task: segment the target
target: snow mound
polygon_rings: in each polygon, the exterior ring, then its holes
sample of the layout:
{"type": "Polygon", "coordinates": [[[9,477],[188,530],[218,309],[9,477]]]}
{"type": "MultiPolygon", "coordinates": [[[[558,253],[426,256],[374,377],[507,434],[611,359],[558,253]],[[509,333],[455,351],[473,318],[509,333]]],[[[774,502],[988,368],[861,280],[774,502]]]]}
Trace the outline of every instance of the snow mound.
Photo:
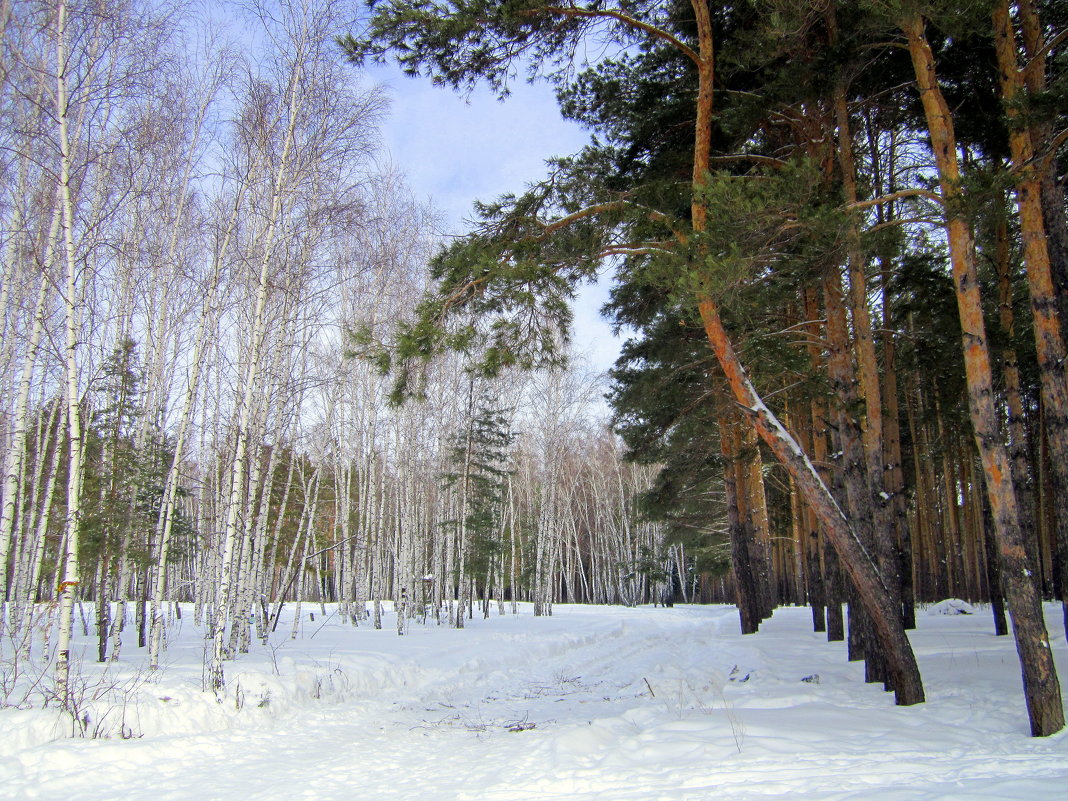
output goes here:
{"type": "Polygon", "coordinates": [[[926,613],[933,616],[938,615],[968,615],[975,614],[977,610],[971,604],[959,599],[947,599],[930,606],[926,613]]]}

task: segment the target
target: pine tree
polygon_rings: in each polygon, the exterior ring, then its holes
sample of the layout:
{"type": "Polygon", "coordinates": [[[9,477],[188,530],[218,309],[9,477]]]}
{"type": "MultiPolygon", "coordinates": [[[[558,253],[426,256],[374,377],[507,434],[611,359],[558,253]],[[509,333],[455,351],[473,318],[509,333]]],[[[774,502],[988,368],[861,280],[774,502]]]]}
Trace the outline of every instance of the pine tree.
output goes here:
{"type": "Polygon", "coordinates": [[[443,486],[456,491],[458,518],[442,521],[442,525],[452,532],[456,540],[458,557],[455,574],[452,579],[457,588],[458,607],[455,620],[456,628],[462,628],[467,605],[474,601],[468,590],[481,582],[488,602],[491,578],[499,568],[505,545],[503,525],[504,494],[511,471],[509,464],[510,449],[516,435],[511,429],[507,411],[491,407],[487,384],[481,382],[476,394],[476,378],[472,375],[469,379],[467,420],[462,431],[454,435],[449,457],[451,469],[442,475],[443,486]]]}
{"type": "Polygon", "coordinates": [[[686,59],[697,75],[686,191],[673,193],[689,212],[657,203],[664,198],[638,190],[621,191],[610,181],[596,181],[597,173],[563,159],[554,177],[524,194],[481,209],[484,223],[474,234],[448,248],[434,263],[435,293],[419,307],[419,321],[402,332],[394,359],[382,359],[398,368],[402,392],[415,363],[445,349],[470,347],[480,324],[490,333],[480,362],[490,373],[505,365],[533,366],[559,359],[558,332],[568,321],[567,299],[575,283],[589,277],[604,258],[643,255],[674,279],[673,287],[696,312],[736,403],[819,517],[868,614],[887,661],[888,679],[901,705],[923,701],[922,682],[897,609],[870,552],[799,444],[760,396],[742,364],[721,312],[723,256],[709,242],[709,226],[725,222],[712,217],[709,204],[715,70],[713,13],[705,0],[691,2],[692,18],[680,25],[673,9],[645,3],[632,7],[495,5],[480,1],[447,5],[429,16],[421,3],[393,2],[375,8],[367,40],[344,39],[343,44],[355,61],[392,51],[413,71],[426,66],[437,80],[462,88],[483,79],[503,90],[517,57],[527,54],[537,63],[566,61],[591,27],[602,25],[622,44],[636,40],[670,46],[686,59]],[[450,330],[446,325],[462,315],[469,321],[450,330]],[[657,231],[647,236],[646,221],[654,221],[657,231]]]}

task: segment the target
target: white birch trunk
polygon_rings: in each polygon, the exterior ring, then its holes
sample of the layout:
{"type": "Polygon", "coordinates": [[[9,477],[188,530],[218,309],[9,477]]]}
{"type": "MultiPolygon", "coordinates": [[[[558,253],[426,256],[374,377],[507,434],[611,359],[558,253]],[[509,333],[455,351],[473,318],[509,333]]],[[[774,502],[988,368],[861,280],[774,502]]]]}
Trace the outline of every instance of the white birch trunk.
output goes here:
{"type": "Polygon", "coordinates": [[[232,593],[233,573],[232,561],[237,538],[238,514],[246,477],[250,429],[254,401],[257,392],[267,320],[266,308],[270,287],[270,272],[276,236],[289,179],[289,158],[300,108],[301,71],[299,61],[290,77],[287,94],[288,119],[278,167],[274,177],[266,230],[264,234],[252,326],[247,370],[243,378],[243,393],[239,403],[239,418],[236,434],[236,448],[232,463],[230,486],[222,550],[222,562],[212,627],[213,645],[208,675],[211,687],[217,690],[224,686],[223,660],[227,657],[223,642],[228,614],[227,604],[232,593]]]}
{"type": "Polygon", "coordinates": [[[71,185],[72,150],[68,132],[68,118],[66,30],[66,0],[59,0],[56,25],[56,117],[59,129],[60,160],[59,171],[59,189],[62,212],[62,227],[66,272],[65,292],[66,316],[65,368],[69,457],[67,489],[66,549],[63,555],[63,578],[57,589],[59,600],[59,627],[55,668],[56,697],[65,708],[69,703],[70,644],[74,596],[79,580],[79,530],[83,449],[79,368],[80,288],[78,280],[74,234],[74,206],[71,185]]]}
{"type": "MultiPolygon", "coordinates": [[[[26,438],[29,409],[29,395],[37,362],[38,354],[45,327],[44,318],[49,282],[43,272],[34,308],[32,329],[19,380],[9,442],[4,464],[3,502],[0,512],[0,589],[0,603],[8,596],[7,577],[7,567],[14,535],[14,525],[18,512],[17,502],[26,449],[26,438]]],[[[58,234],[61,212],[58,202],[52,212],[44,262],[45,270],[51,262],[54,243],[58,234]]],[[[0,611],[0,633],[6,615],[0,611]]]]}

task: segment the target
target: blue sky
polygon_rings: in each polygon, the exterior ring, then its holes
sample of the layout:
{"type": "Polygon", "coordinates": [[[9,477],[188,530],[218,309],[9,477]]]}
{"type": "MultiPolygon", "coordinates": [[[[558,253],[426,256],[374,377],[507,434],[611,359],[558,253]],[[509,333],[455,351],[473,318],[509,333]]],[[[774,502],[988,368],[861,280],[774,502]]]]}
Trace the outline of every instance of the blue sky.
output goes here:
{"type": "MultiPolygon", "coordinates": [[[[430,199],[441,216],[446,233],[462,233],[475,199],[491,200],[508,191],[516,192],[544,175],[546,158],[577,152],[589,139],[583,128],[560,117],[551,87],[543,83],[533,85],[517,80],[509,97],[501,103],[486,89],[479,89],[467,99],[448,89],[436,87],[426,78],[408,78],[393,66],[375,66],[368,71],[370,79],[385,86],[392,100],[390,117],[382,128],[383,143],[392,160],[405,175],[417,197],[430,199]]],[[[586,353],[594,370],[608,370],[618,354],[619,343],[597,311],[607,298],[608,284],[604,281],[597,285],[583,288],[576,303],[574,340],[577,351],[586,353]]]]}

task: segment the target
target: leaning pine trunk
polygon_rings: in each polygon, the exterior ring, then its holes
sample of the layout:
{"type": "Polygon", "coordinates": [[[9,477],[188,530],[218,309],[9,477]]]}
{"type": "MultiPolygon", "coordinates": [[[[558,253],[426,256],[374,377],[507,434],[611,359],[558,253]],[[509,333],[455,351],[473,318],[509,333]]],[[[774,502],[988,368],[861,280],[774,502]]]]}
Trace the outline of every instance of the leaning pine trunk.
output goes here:
{"type": "Polygon", "coordinates": [[[707,336],[727,377],[737,401],[777,458],[793,478],[806,501],[823,524],[827,536],[857,591],[858,600],[870,617],[875,635],[885,654],[889,678],[899,705],[910,705],[924,701],[922,683],[915,657],[901,624],[901,616],[882,580],[872,556],[860,540],[805,454],[756,392],[741,366],[719,317],[718,309],[710,299],[704,297],[699,304],[707,336]]]}
{"type": "MultiPolygon", "coordinates": [[[[888,672],[899,704],[908,705],[924,701],[922,682],[914,655],[901,623],[900,616],[871,556],[859,539],[809,460],[786,429],[765,405],[746,375],[721,320],[718,307],[710,295],[700,292],[697,301],[706,334],[736,400],[771,450],[793,478],[806,501],[823,523],[827,537],[839,555],[857,590],[859,600],[871,618],[875,634],[886,655],[888,672]]],[[[700,198],[707,179],[711,140],[713,83],[714,73],[712,24],[708,5],[702,0],[693,0],[699,39],[698,69],[699,80],[693,177],[692,223],[695,233],[700,234],[706,229],[708,209],[700,198]]]]}

